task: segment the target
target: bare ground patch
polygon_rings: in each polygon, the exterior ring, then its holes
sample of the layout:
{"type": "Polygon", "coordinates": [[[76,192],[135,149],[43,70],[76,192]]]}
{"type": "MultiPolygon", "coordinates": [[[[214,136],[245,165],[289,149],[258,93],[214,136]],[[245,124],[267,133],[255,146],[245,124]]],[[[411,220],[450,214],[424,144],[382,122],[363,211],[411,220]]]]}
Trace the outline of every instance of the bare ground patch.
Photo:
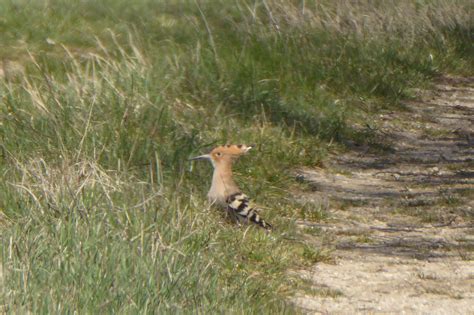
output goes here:
{"type": "Polygon", "coordinates": [[[299,222],[302,228],[317,228],[325,235],[323,245],[315,239],[314,243],[334,249],[335,263],[320,263],[308,271],[301,271],[301,276],[312,281],[316,292],[337,292],[337,294],[300,294],[292,301],[309,313],[395,313],[474,314],[474,182],[474,78],[461,78],[446,76],[439,79],[434,89],[429,91],[418,91],[418,100],[407,102],[407,112],[386,112],[380,115],[375,122],[379,138],[391,144],[390,153],[372,153],[368,147],[360,146],[334,157],[326,169],[302,169],[299,178],[308,181],[311,191],[303,192],[299,197],[308,201],[329,202],[330,217],[321,222],[299,222]]]}

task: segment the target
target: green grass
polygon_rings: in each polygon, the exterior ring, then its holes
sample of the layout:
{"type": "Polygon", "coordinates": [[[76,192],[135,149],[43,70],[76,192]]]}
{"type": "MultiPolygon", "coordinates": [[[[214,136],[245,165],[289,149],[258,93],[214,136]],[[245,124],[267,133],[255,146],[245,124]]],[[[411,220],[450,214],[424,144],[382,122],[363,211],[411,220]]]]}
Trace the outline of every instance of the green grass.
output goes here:
{"type": "Polygon", "coordinates": [[[409,89],[428,84],[430,79],[443,72],[473,75],[472,6],[468,1],[415,1],[385,2],[378,6],[369,1],[351,4],[322,1],[309,5],[303,1],[206,2],[202,1],[40,1],[2,0],[0,6],[0,190],[2,270],[2,301],[5,311],[43,313],[77,311],[81,313],[192,313],[281,313],[294,311],[283,299],[296,289],[287,272],[328,258],[326,254],[306,244],[292,222],[297,218],[317,220],[326,217],[325,210],[293,201],[291,191],[301,187],[291,176],[296,167],[322,165],[331,146],[342,147],[346,140],[367,141],[371,131],[354,131],[351,123],[365,121],[380,108],[400,109],[399,100],[410,96],[409,89]],[[234,227],[205,202],[206,191],[210,181],[211,165],[188,162],[188,158],[220,143],[257,143],[257,148],[236,165],[237,178],[243,189],[264,207],[264,216],[278,228],[271,235],[250,227],[234,227]]]}

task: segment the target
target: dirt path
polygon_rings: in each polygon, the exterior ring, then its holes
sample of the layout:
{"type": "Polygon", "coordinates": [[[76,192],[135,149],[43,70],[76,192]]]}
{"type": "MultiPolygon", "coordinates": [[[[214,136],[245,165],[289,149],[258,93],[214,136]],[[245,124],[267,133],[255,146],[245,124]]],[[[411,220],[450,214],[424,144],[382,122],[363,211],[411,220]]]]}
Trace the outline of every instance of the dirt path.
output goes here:
{"type": "Polygon", "coordinates": [[[334,248],[335,263],[320,263],[310,270],[301,272],[302,276],[311,281],[314,290],[295,297],[294,302],[309,313],[331,313],[353,314],[357,313],[430,314],[474,314],[474,78],[442,77],[432,91],[419,91],[418,101],[407,103],[408,111],[387,112],[380,115],[375,123],[378,136],[392,144],[390,153],[371,153],[368,147],[361,146],[332,159],[333,163],[324,170],[303,170],[300,176],[309,183],[313,191],[300,197],[317,202],[328,200],[330,217],[320,223],[300,222],[301,228],[321,230],[324,241],[316,245],[334,248]]]}

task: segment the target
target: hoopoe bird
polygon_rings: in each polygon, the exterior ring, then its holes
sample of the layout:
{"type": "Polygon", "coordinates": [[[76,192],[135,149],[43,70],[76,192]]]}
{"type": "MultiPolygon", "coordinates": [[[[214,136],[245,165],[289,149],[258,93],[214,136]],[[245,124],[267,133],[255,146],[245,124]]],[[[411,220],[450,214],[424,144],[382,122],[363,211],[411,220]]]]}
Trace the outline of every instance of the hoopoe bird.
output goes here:
{"type": "Polygon", "coordinates": [[[245,154],[254,146],[240,145],[224,145],[214,148],[210,153],[192,158],[191,160],[210,160],[214,168],[211,187],[208,193],[208,198],[211,203],[220,207],[225,208],[232,217],[244,222],[252,222],[263,228],[271,230],[273,226],[261,218],[257,210],[250,201],[248,196],[242,192],[233,180],[232,167],[234,161],[238,159],[241,155],[245,154]]]}

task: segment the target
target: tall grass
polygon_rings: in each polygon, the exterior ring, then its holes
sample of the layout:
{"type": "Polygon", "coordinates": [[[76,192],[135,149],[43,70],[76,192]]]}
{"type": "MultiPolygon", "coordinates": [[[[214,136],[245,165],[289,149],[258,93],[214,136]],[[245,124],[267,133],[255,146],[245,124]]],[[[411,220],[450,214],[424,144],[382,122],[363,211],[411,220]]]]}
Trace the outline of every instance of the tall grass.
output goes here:
{"type": "Polygon", "coordinates": [[[2,228],[2,298],[5,312],[146,312],[218,312],[247,313],[292,311],[283,298],[298,286],[287,276],[287,269],[310,264],[325,257],[318,249],[307,246],[291,222],[298,217],[317,219],[325,215],[323,208],[298,203],[290,194],[299,188],[290,176],[293,168],[323,164],[328,148],[358,136],[351,128],[353,121],[366,119],[380,107],[397,107],[399,100],[409,96],[409,89],[444,71],[472,74],[472,6],[468,1],[394,2],[357,2],[257,1],[253,2],[137,1],[0,1],[0,55],[3,59],[0,112],[0,204],[2,228]],[[237,228],[204,202],[211,172],[210,165],[187,162],[188,158],[215,144],[230,142],[257,143],[257,150],[236,164],[239,184],[264,207],[264,216],[278,228],[270,235],[251,227],[237,228]]]}

